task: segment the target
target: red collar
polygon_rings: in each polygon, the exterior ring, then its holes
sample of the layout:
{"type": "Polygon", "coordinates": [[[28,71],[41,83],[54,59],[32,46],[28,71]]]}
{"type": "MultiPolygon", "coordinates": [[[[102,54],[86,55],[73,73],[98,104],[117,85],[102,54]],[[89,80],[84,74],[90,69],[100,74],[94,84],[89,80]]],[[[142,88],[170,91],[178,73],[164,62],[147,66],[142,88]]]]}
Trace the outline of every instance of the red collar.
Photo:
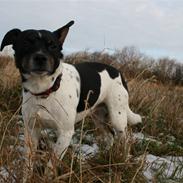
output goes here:
{"type": "Polygon", "coordinates": [[[43,92],[39,93],[33,93],[29,91],[32,95],[36,96],[40,96],[42,98],[46,98],[53,92],[57,91],[59,89],[62,75],[61,73],[56,79],[52,87],[43,92]]]}

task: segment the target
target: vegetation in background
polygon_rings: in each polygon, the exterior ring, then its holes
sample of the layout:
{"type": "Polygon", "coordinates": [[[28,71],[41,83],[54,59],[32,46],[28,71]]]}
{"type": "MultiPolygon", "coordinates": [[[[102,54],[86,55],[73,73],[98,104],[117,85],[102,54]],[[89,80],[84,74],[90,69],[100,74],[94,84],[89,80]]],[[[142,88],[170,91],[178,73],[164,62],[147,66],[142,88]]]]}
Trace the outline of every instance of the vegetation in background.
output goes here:
{"type": "MultiPolygon", "coordinates": [[[[114,146],[108,149],[104,148],[100,131],[93,124],[93,119],[91,116],[86,118],[84,122],[84,133],[82,142],[88,144],[94,141],[99,147],[98,153],[94,156],[87,157],[81,160],[80,153],[76,152],[74,147],[70,147],[63,160],[55,164],[60,165],[59,176],[52,179],[52,182],[71,183],[137,183],[142,183],[147,182],[143,172],[146,165],[145,158],[148,153],[160,156],[174,155],[175,156],[183,156],[183,69],[183,65],[175,61],[168,58],[164,58],[156,60],[140,53],[139,51],[133,48],[126,48],[117,51],[111,55],[101,52],[90,53],[86,52],[79,52],[66,56],[64,61],[69,63],[90,62],[100,62],[112,65],[121,71],[125,77],[128,83],[130,96],[130,105],[133,110],[143,116],[143,124],[136,127],[129,127],[126,142],[115,142],[114,146]],[[142,132],[146,138],[139,140],[133,139],[133,133],[138,131],[142,132]],[[96,138],[88,139],[86,133],[95,134],[96,138]]],[[[21,118],[21,87],[19,74],[14,65],[13,59],[9,57],[0,57],[0,151],[0,172],[6,171],[7,177],[0,175],[0,182],[21,182],[22,178],[23,160],[23,124],[21,118]]],[[[29,182],[50,182],[48,175],[41,175],[41,170],[35,170],[34,175],[29,182]]],[[[153,182],[166,182],[166,177],[162,177],[161,168],[153,177],[153,182]]],[[[39,153],[35,159],[41,159],[43,164],[46,162],[51,152],[46,153],[43,151],[39,153]]],[[[182,176],[178,179],[172,175],[171,180],[175,182],[182,182],[182,176]]],[[[80,134],[81,124],[77,124],[76,129],[80,134]]],[[[183,169],[183,162],[180,168],[183,169]]],[[[57,169],[55,165],[55,173],[57,169]]]]}

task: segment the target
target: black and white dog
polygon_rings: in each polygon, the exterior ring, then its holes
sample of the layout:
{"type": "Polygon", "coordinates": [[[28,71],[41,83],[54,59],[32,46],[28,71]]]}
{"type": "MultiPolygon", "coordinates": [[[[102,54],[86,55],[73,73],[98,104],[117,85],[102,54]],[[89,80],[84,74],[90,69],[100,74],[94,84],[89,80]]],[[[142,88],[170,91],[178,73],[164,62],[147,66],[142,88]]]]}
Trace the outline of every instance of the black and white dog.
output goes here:
{"type": "MultiPolygon", "coordinates": [[[[27,153],[27,157],[36,150],[40,136],[40,131],[45,128],[54,128],[57,132],[57,140],[54,145],[53,150],[57,158],[62,158],[66,149],[69,145],[74,132],[74,124],[79,121],[102,103],[106,105],[108,109],[111,123],[117,133],[125,132],[125,128],[127,127],[127,121],[133,125],[141,122],[141,118],[140,115],[133,113],[129,107],[128,98],[129,100],[126,84],[120,72],[111,66],[99,63],[84,63],[73,65],[62,62],[63,55],[61,51],[65,39],[69,30],[69,27],[73,25],[73,20],[59,29],[53,32],[45,30],[28,30],[22,31],[18,29],[13,29],[6,34],[1,45],[1,50],[6,46],[12,44],[15,52],[15,59],[16,65],[20,72],[22,78],[23,92],[22,114],[25,125],[25,142],[27,153]],[[29,146],[30,142],[32,143],[32,147],[29,146]]],[[[48,166],[52,167],[51,161],[49,161],[48,166]]]]}

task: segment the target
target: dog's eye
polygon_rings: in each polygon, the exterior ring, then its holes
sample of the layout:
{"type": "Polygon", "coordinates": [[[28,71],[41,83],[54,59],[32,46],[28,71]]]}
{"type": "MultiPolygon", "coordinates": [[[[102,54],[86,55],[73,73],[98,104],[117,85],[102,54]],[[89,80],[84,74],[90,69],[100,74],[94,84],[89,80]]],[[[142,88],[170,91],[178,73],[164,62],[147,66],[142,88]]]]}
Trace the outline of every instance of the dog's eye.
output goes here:
{"type": "Polygon", "coordinates": [[[48,47],[50,50],[54,50],[57,49],[57,46],[54,42],[50,41],[48,43],[48,47]]]}
{"type": "Polygon", "coordinates": [[[35,38],[31,37],[30,37],[26,39],[25,42],[25,43],[29,44],[33,44],[35,42],[35,38]]]}

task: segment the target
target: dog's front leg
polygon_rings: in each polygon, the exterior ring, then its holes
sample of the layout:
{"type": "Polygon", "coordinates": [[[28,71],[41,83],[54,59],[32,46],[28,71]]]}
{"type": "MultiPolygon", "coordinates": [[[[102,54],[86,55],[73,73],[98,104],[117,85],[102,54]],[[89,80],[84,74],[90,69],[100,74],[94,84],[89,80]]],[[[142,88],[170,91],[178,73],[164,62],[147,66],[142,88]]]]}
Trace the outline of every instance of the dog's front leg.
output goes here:
{"type": "Polygon", "coordinates": [[[33,171],[33,159],[35,156],[38,144],[39,136],[39,129],[35,128],[30,129],[28,126],[25,126],[25,130],[24,134],[25,138],[25,162],[23,170],[23,183],[26,183],[28,179],[30,179],[32,175],[33,171]]]}
{"type": "Polygon", "coordinates": [[[74,133],[74,127],[73,129],[67,130],[66,131],[62,130],[63,131],[58,132],[58,136],[57,141],[54,145],[53,148],[54,153],[53,154],[53,158],[49,160],[48,165],[47,163],[47,168],[45,173],[48,174],[51,170],[51,174],[53,174],[53,171],[56,170],[56,165],[55,160],[57,160],[57,161],[62,159],[67,149],[70,144],[72,137],[74,133]]]}

